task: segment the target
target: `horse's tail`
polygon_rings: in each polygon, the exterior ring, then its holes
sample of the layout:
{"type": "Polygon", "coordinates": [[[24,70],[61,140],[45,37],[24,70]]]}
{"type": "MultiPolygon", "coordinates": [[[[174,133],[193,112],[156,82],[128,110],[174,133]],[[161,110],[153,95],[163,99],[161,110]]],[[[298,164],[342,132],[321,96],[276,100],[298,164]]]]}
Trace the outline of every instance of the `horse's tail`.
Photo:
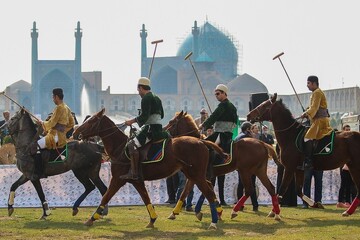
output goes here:
{"type": "Polygon", "coordinates": [[[279,162],[278,156],[273,146],[269,144],[262,142],[266,149],[267,149],[268,153],[268,155],[269,159],[273,159],[274,161],[277,165],[281,165],[280,160],[279,162]]]}
{"type": "Polygon", "coordinates": [[[201,140],[200,141],[204,143],[207,147],[211,148],[217,152],[219,154],[220,154],[221,157],[226,158],[226,155],[221,147],[214,143],[208,140],[199,139],[201,140]]]}

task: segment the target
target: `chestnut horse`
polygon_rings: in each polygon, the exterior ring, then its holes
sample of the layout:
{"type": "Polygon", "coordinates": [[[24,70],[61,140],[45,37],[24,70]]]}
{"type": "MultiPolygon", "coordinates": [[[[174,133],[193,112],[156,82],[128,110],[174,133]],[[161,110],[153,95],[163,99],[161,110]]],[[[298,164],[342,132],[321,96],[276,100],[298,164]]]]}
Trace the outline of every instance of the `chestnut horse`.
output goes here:
{"type": "MultiPolygon", "coordinates": [[[[180,170],[184,173],[186,177],[196,184],[200,190],[206,197],[210,204],[212,218],[212,222],[209,228],[216,228],[216,224],[218,220],[217,209],[221,208],[210,183],[206,179],[206,172],[209,156],[208,146],[213,148],[220,154],[225,155],[218,146],[211,142],[191,137],[183,137],[168,139],[166,145],[163,160],[148,164],[141,163],[142,178],[149,181],[168,177],[180,170]]],[[[86,224],[90,225],[99,218],[103,208],[120,188],[127,182],[132,183],[139,193],[146,206],[150,216],[150,223],[146,226],[152,228],[157,216],[151,203],[143,181],[123,180],[118,177],[127,173],[130,167],[130,161],[126,155],[126,145],[128,141],[128,137],[115,125],[113,121],[104,114],[105,109],[102,109],[77,128],[73,134],[74,138],[86,139],[95,136],[99,136],[102,140],[106,151],[112,159],[111,169],[112,175],[109,187],[96,211],[86,224]]]]}
{"type": "MultiPolygon", "coordinates": [[[[99,173],[100,172],[102,156],[100,152],[103,150],[101,146],[93,143],[88,143],[75,141],[68,145],[68,152],[66,160],[62,161],[49,162],[44,165],[44,174],[47,176],[52,176],[64,173],[70,170],[72,170],[75,176],[83,185],[85,189],[84,193],[77,199],[73,206],[73,216],[78,213],[78,208],[81,203],[86,197],[89,194],[97,187],[102,195],[106,193],[107,188],[100,178],[99,173]]],[[[41,183],[39,178],[34,178],[33,174],[35,166],[34,161],[34,157],[29,155],[28,147],[32,142],[36,140],[37,133],[36,126],[32,120],[28,112],[21,108],[9,121],[8,128],[16,149],[17,167],[23,173],[18,180],[11,185],[8,203],[8,211],[9,217],[14,211],[14,207],[13,209],[16,189],[30,180],[36,190],[42,205],[43,213],[41,219],[45,219],[51,213],[43,191],[41,183]]],[[[107,210],[103,213],[106,214],[107,210]]]]}
{"type": "MultiPolygon", "coordinates": [[[[298,196],[303,200],[307,202],[310,206],[314,207],[314,201],[303,194],[302,190],[304,178],[303,180],[304,171],[297,169],[297,166],[300,166],[304,160],[304,154],[297,149],[295,142],[299,132],[303,130],[304,126],[295,119],[281,100],[276,101],[277,96],[276,92],[272,97],[258,106],[247,115],[248,121],[272,121],[274,127],[276,138],[280,147],[280,161],[284,166],[285,170],[279,192],[279,196],[284,196],[289,184],[294,176],[294,172],[296,172],[295,178],[297,187],[298,196]]],[[[315,170],[330,170],[335,169],[347,164],[351,175],[357,189],[357,195],[350,207],[341,215],[346,216],[353,214],[360,202],[359,194],[360,184],[360,132],[350,131],[352,132],[338,132],[335,134],[333,151],[330,155],[315,155],[313,158],[315,170]]]]}
{"type": "MultiPolygon", "coordinates": [[[[223,164],[213,165],[213,176],[219,176],[237,170],[243,183],[245,190],[244,194],[233,208],[231,218],[237,217],[237,212],[244,207],[244,203],[252,193],[254,188],[251,179],[251,175],[256,175],[268,191],[272,200],[273,208],[267,216],[272,217],[277,220],[280,220],[280,209],[274,186],[269,179],[267,175],[267,166],[269,157],[273,158],[276,163],[280,164],[277,158],[277,155],[273,147],[259,140],[252,138],[245,138],[232,144],[232,158],[229,163],[223,164]]],[[[183,136],[185,135],[200,138],[199,129],[191,116],[182,111],[174,116],[164,128],[173,136],[183,136]]],[[[169,218],[170,219],[175,219],[175,215],[179,214],[181,210],[181,206],[193,185],[192,181],[186,181],[185,189],[179,200],[181,204],[177,204],[169,218]]],[[[201,208],[204,200],[201,196],[195,207],[195,214],[200,221],[202,217],[201,208]]]]}

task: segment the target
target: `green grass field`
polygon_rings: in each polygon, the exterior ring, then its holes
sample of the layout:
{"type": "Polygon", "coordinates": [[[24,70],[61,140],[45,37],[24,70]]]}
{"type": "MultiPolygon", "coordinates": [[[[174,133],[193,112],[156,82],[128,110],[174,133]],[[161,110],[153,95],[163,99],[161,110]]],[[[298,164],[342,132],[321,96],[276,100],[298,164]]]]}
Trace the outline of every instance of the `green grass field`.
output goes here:
{"type": "Polygon", "coordinates": [[[86,208],[81,208],[79,214],[73,218],[71,208],[55,208],[47,220],[38,220],[42,213],[41,208],[16,208],[13,216],[7,217],[7,209],[0,209],[0,239],[107,239],[220,239],[322,239],[360,239],[360,215],[358,210],[351,217],[342,217],[341,214],[345,209],[338,209],[333,205],[325,205],[325,209],[282,208],[281,215],[283,221],[277,221],[266,217],[271,208],[266,206],[260,206],[258,213],[251,211],[251,206],[246,205],[245,212],[239,212],[238,218],[230,220],[231,207],[224,207],[223,221],[219,221],[217,230],[207,230],[211,220],[208,206],[203,207],[204,217],[201,222],[197,220],[193,213],[183,212],[174,220],[167,219],[173,209],[167,205],[155,206],[158,218],[153,229],[144,228],[149,220],[146,208],[141,206],[110,207],[108,216],[94,223],[92,227],[82,225],[94,211],[96,207],[86,208]]]}

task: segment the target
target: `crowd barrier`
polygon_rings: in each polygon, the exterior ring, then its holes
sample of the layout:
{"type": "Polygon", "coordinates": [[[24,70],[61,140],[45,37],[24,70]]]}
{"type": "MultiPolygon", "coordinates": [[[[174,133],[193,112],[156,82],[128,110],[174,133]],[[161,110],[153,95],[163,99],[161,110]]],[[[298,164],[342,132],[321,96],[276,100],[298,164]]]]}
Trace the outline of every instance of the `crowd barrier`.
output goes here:
{"type": "MultiPolygon", "coordinates": [[[[71,171],[63,174],[42,179],[41,181],[46,198],[50,206],[55,207],[70,207],[83,192],[84,188],[71,171]]],[[[0,165],[0,207],[7,207],[8,196],[11,185],[22,175],[15,165],[0,165]]],[[[336,203],[340,184],[340,178],[339,169],[324,172],[323,183],[323,194],[322,203],[336,203]]],[[[14,207],[40,207],[39,197],[30,181],[17,188],[14,207]]],[[[110,201],[109,205],[142,205],[143,203],[140,196],[131,184],[125,184],[115,195],[110,201]]],[[[153,204],[162,204],[168,199],[165,179],[150,181],[145,182],[151,200],[153,204]]],[[[233,204],[236,199],[236,193],[238,178],[237,172],[233,172],[226,175],[224,192],[225,194],[225,201],[229,204],[233,204]]],[[[100,203],[101,197],[100,192],[96,189],[83,201],[82,206],[96,206],[100,203]]],[[[257,178],[257,183],[259,194],[258,198],[259,204],[271,204],[271,199],[267,191],[257,178]]],[[[103,181],[108,186],[111,178],[110,163],[103,163],[101,169],[100,174],[103,181]]],[[[268,175],[272,183],[276,186],[277,170],[276,166],[273,161],[269,161],[268,175]]],[[[195,186],[194,202],[197,200],[200,194],[199,190],[195,186]]],[[[218,190],[216,185],[215,190],[217,195],[218,190]]],[[[298,197],[298,204],[300,202],[298,197]]]]}

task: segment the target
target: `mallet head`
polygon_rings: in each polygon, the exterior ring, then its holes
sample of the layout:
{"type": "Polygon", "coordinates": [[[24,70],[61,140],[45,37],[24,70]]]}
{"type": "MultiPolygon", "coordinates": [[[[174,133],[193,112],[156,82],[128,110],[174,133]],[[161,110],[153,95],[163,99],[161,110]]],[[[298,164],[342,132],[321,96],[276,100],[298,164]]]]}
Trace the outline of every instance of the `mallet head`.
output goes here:
{"type": "Polygon", "coordinates": [[[190,58],[193,53],[194,52],[190,52],[185,56],[184,60],[186,60],[190,58]]]}
{"type": "Polygon", "coordinates": [[[278,58],[284,54],[284,52],[282,52],[280,53],[274,57],[273,56],[273,60],[277,59],[278,58]]]}
{"type": "Polygon", "coordinates": [[[151,42],[151,44],[155,44],[163,42],[163,39],[159,39],[161,40],[156,40],[151,42]]]}

